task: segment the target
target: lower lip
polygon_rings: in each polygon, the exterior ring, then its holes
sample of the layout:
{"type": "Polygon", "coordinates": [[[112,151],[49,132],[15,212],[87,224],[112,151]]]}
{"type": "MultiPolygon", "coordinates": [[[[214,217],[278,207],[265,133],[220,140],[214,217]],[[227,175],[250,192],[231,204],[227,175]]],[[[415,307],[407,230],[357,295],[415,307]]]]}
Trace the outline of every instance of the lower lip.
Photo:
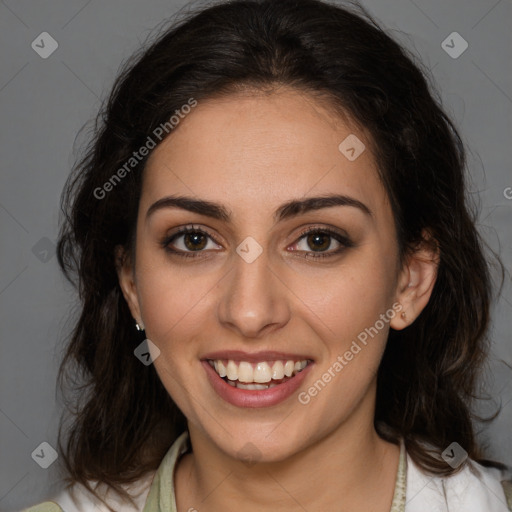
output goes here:
{"type": "Polygon", "coordinates": [[[270,388],[259,390],[254,390],[240,389],[229,384],[220,377],[206,360],[201,361],[212,386],[221,398],[233,405],[238,407],[251,408],[267,407],[275,405],[283,401],[292,395],[299,387],[309,371],[313,363],[309,363],[306,367],[292,378],[283,383],[270,388]]]}

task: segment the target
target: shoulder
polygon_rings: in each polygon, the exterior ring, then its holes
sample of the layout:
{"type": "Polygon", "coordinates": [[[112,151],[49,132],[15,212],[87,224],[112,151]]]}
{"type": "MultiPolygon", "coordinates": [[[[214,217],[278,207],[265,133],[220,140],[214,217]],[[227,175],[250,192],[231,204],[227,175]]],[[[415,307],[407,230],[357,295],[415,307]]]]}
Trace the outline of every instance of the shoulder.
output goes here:
{"type": "Polygon", "coordinates": [[[450,510],[463,510],[467,512],[507,512],[512,510],[512,473],[510,468],[501,469],[484,466],[473,460],[469,459],[464,463],[464,467],[455,474],[448,476],[434,476],[426,474],[407,456],[407,497],[406,512],[423,512],[427,504],[431,512],[443,512],[448,505],[450,510]]]}
{"type": "MultiPolygon", "coordinates": [[[[173,476],[176,462],[180,455],[190,448],[188,434],[185,430],[174,442],[164,457],[160,466],[157,471],[150,473],[135,483],[123,486],[133,499],[136,505],[128,502],[112,489],[101,483],[96,487],[97,491],[114,510],[121,510],[125,512],[142,512],[147,503],[159,502],[163,499],[169,506],[164,510],[174,510],[175,504],[174,499],[173,476]]],[[[22,512],[110,512],[107,506],[81,484],[76,484],[62,491],[51,500],[32,506],[22,512]]],[[[90,482],[94,489],[96,482],[90,482]]]]}
{"type": "Polygon", "coordinates": [[[34,506],[25,509],[24,508],[22,512],[62,512],[62,510],[59,505],[54,502],[51,502],[47,501],[49,502],[44,502],[34,506]]]}
{"type": "Polygon", "coordinates": [[[511,478],[507,480],[502,480],[502,484],[503,488],[506,498],[508,507],[511,512],[512,510],[512,478],[511,478]]]}
{"type": "MultiPolygon", "coordinates": [[[[23,512],[110,512],[109,508],[101,500],[80,484],[75,484],[67,489],[63,490],[49,501],[44,502],[23,510],[23,512]]],[[[121,510],[124,512],[140,512],[143,510],[147,495],[153,479],[154,473],[147,475],[142,479],[131,485],[124,485],[123,487],[130,495],[134,501],[134,505],[128,502],[120,495],[112,489],[103,484],[98,485],[96,488],[97,492],[103,497],[107,504],[115,510],[121,510]]]]}

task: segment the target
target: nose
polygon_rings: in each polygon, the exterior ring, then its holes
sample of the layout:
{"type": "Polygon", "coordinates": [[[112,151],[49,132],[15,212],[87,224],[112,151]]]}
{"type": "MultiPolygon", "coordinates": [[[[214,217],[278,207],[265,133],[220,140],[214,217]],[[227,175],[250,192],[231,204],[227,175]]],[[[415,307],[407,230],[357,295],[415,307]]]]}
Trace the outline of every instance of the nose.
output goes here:
{"type": "Polygon", "coordinates": [[[227,281],[218,308],[218,318],[223,326],[236,331],[238,335],[244,338],[259,338],[281,328],[287,324],[290,318],[290,310],[287,298],[289,291],[277,275],[277,271],[271,268],[265,251],[257,259],[249,263],[237,254],[233,256],[234,261],[232,271],[226,276],[227,281]]]}

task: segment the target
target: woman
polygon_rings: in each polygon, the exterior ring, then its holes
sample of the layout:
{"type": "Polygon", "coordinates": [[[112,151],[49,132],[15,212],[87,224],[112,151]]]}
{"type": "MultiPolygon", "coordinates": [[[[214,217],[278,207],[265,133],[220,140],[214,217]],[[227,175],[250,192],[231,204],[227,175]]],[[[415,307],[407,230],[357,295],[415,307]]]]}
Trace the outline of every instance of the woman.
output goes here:
{"type": "Polygon", "coordinates": [[[193,14],[167,31],[120,75],[100,121],[97,136],[68,186],[65,207],[68,215],[60,236],[59,261],[68,277],[76,273],[83,306],[62,367],[62,378],[80,374],[87,389],[61,448],[71,486],[54,500],[28,510],[257,511],[265,510],[426,511],[503,511],[511,509],[511,476],[504,466],[484,466],[474,433],[471,404],[477,378],[486,354],[490,295],[488,268],[464,192],[464,150],[456,130],[434,99],[418,66],[368,15],[314,0],[254,1],[223,2],[193,14]]]}

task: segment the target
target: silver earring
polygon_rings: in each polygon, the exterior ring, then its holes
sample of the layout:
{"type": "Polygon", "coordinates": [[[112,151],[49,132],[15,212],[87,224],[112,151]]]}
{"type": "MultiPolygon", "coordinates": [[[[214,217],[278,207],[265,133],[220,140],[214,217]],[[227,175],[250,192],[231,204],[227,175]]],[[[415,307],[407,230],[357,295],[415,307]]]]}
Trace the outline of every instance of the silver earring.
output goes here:
{"type": "Polygon", "coordinates": [[[138,331],[144,331],[144,326],[141,321],[140,325],[139,323],[136,323],[135,326],[138,331]]]}

